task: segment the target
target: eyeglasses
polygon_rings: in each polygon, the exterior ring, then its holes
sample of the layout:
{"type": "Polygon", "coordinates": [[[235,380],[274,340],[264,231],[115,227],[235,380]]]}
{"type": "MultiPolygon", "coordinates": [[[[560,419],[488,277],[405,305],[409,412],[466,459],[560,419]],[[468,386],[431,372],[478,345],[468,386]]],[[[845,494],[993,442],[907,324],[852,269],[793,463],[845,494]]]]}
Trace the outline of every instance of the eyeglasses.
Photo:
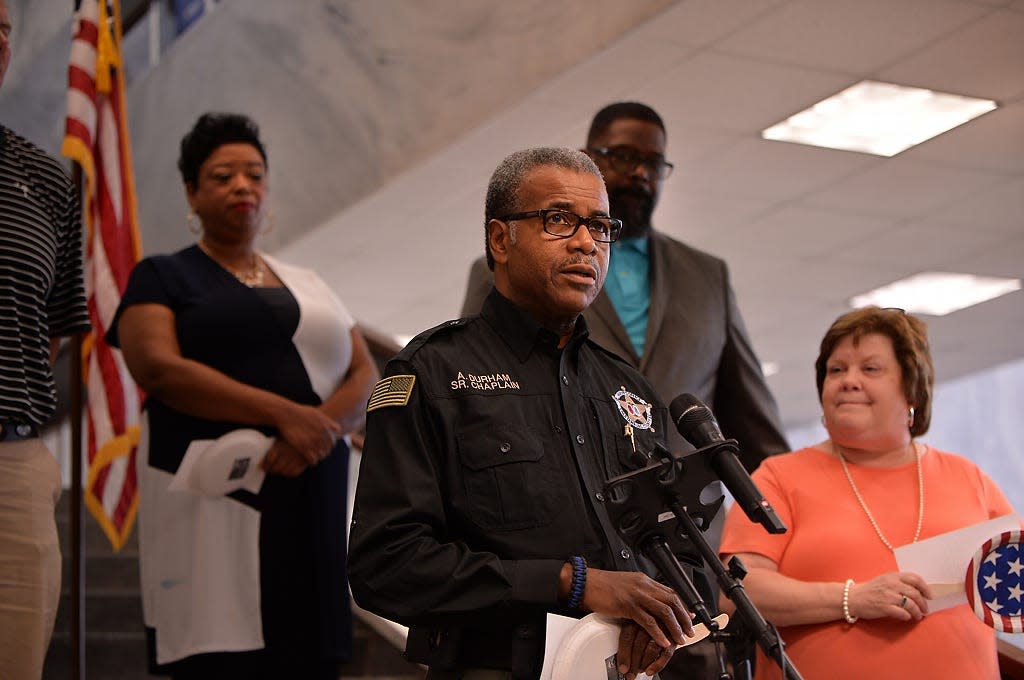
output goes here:
{"type": "Polygon", "coordinates": [[[668,177],[674,168],[673,163],[666,161],[662,155],[643,155],[627,147],[589,147],[590,152],[604,157],[615,171],[621,173],[629,173],[639,165],[643,166],[651,176],[661,180],[668,177]]]}
{"type": "Polygon", "coordinates": [[[585,218],[572,212],[559,209],[542,209],[538,210],[516,213],[497,218],[505,222],[538,216],[542,218],[544,231],[559,238],[571,238],[581,225],[586,227],[594,241],[608,243],[613,242],[617,239],[622,226],[622,221],[614,218],[601,216],[585,218]]]}

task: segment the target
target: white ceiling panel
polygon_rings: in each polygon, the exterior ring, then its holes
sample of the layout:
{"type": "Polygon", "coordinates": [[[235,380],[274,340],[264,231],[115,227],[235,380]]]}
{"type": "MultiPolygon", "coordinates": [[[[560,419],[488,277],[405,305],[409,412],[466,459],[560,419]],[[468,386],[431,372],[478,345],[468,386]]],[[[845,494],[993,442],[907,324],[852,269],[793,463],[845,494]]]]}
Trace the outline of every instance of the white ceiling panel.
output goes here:
{"type": "MultiPolygon", "coordinates": [[[[939,136],[905,152],[903,156],[909,159],[932,160],[995,173],[1018,174],[1024,171],[1024,100],[1016,104],[990,112],[952,131],[939,136]]],[[[1020,37],[1024,43],[1024,32],[1020,37]]]]}
{"type": "Polygon", "coordinates": [[[654,19],[644,32],[646,35],[666,41],[689,46],[707,46],[741,29],[784,4],[790,0],[745,0],[741,2],[723,2],[719,0],[683,0],[654,19]]]}
{"type": "Polygon", "coordinates": [[[938,90],[1000,101],[1012,101],[1024,96],[1024,13],[1004,9],[991,12],[966,25],[960,30],[944,36],[915,54],[880,71],[881,79],[938,90]]]}
{"type": "Polygon", "coordinates": [[[860,248],[863,241],[883,241],[896,227],[895,222],[889,218],[841,213],[797,204],[787,204],[771,214],[736,229],[733,236],[738,242],[755,244],[765,257],[785,258],[800,261],[842,258],[843,253],[860,248]]]}
{"type": "Polygon", "coordinates": [[[745,195],[757,198],[771,198],[777,200],[791,200],[828,186],[878,165],[880,159],[869,155],[828,150],[804,145],[755,139],[746,139],[684,172],[687,188],[698,193],[723,187],[742,187],[745,195]]]}
{"type": "Polygon", "coordinates": [[[897,156],[880,165],[828,187],[805,199],[811,205],[875,214],[909,217],[921,212],[935,209],[964,199],[973,193],[997,185],[1003,178],[993,174],[967,170],[914,161],[897,156]]]}
{"type": "Polygon", "coordinates": [[[655,106],[666,120],[731,132],[746,132],[753,138],[762,129],[851,84],[849,77],[740,57],[714,51],[698,52],[690,58],[669,68],[659,69],[659,76],[630,91],[631,96],[655,106]]]}
{"type": "Polygon", "coordinates": [[[935,220],[921,220],[894,226],[890,229],[868,235],[859,242],[832,253],[832,257],[838,260],[851,263],[863,262],[867,259],[916,270],[909,273],[934,270],[939,271],[957,271],[958,264],[961,260],[982,254],[1006,241],[1006,237],[998,232],[974,228],[968,223],[953,223],[935,220]]]}
{"type": "Polygon", "coordinates": [[[952,0],[794,0],[719,43],[721,49],[771,62],[794,64],[848,73],[858,73],[880,69],[898,59],[919,50],[985,13],[986,8],[952,0]]]}
{"type": "Polygon", "coordinates": [[[972,233],[986,232],[990,231],[1005,235],[1024,237],[1024,179],[1017,179],[1001,182],[989,188],[962,198],[937,210],[923,215],[928,219],[943,222],[947,221],[962,224],[972,233]]]}

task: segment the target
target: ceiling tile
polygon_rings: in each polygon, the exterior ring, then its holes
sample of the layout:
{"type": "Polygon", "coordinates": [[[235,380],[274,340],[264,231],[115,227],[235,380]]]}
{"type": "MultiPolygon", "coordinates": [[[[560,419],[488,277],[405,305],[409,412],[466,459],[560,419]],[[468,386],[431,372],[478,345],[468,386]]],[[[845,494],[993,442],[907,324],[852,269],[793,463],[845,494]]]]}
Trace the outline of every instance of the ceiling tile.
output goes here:
{"type": "Polygon", "coordinates": [[[715,253],[734,241],[734,233],[738,226],[753,221],[776,208],[777,201],[765,199],[751,199],[733,194],[728,189],[718,192],[697,192],[683,184],[677,183],[676,187],[666,187],[663,191],[654,220],[655,227],[674,237],[715,253]]]}
{"type": "Polygon", "coordinates": [[[971,232],[976,232],[980,230],[993,231],[1008,235],[1024,235],[1024,177],[1002,182],[963,197],[934,211],[930,211],[923,216],[928,219],[959,224],[971,232]]]}
{"type": "Polygon", "coordinates": [[[784,4],[789,0],[746,0],[742,2],[723,2],[719,0],[685,0],[668,9],[661,15],[653,19],[648,26],[643,29],[646,34],[666,41],[689,46],[707,46],[722,38],[743,28],[763,15],[784,4]]]}
{"type": "Polygon", "coordinates": [[[899,217],[911,217],[963,199],[980,190],[997,185],[1001,180],[998,176],[978,171],[970,171],[896,157],[852,177],[847,178],[806,198],[805,202],[811,205],[863,213],[899,217]]]}
{"type": "Polygon", "coordinates": [[[1016,236],[997,241],[992,245],[973,254],[963,256],[956,265],[959,270],[985,276],[1016,278],[1024,279],[1024,229],[1021,229],[1016,236]]]}
{"type": "Polygon", "coordinates": [[[693,53],[679,63],[660,69],[656,77],[636,83],[631,93],[640,100],[655,104],[662,116],[676,124],[683,124],[729,132],[746,133],[753,137],[761,130],[789,116],[807,106],[852,84],[848,76],[783,65],[711,51],[693,53]]]}
{"type": "Polygon", "coordinates": [[[869,155],[830,150],[805,145],[754,139],[744,139],[712,158],[706,159],[699,165],[683,169],[682,174],[686,176],[686,187],[695,192],[727,190],[736,195],[758,198],[771,198],[777,200],[789,200],[805,195],[881,163],[881,159],[869,155]]]}
{"type": "MultiPolygon", "coordinates": [[[[1024,175],[1024,101],[1013,105],[995,110],[909,150],[902,155],[909,159],[931,160],[967,168],[972,168],[997,173],[1024,175]]],[[[1024,73],[1024,61],[1020,67],[1024,73]]],[[[1024,43],[1024,32],[1020,36],[1024,43]]]]}
{"type": "MultiPolygon", "coordinates": [[[[881,233],[872,234],[859,243],[838,250],[831,255],[835,260],[852,264],[868,261],[905,267],[906,275],[931,270],[970,273],[981,273],[963,269],[962,263],[964,259],[983,253],[1006,240],[1005,235],[989,230],[972,228],[970,223],[961,224],[935,220],[923,220],[901,224],[881,233]]],[[[871,287],[867,287],[857,293],[867,292],[871,287]]]]}
{"type": "Polygon", "coordinates": [[[886,218],[828,211],[797,204],[787,204],[774,213],[756,221],[737,227],[732,234],[734,238],[748,247],[754,248],[767,257],[786,257],[798,260],[806,260],[835,257],[865,240],[872,240],[890,232],[894,227],[894,221],[886,218]]]}
{"type": "Polygon", "coordinates": [[[876,70],[930,43],[986,12],[986,8],[951,0],[796,0],[769,14],[746,29],[736,32],[718,44],[720,49],[769,61],[859,74],[876,70]]]}
{"type": "Polygon", "coordinates": [[[992,12],[943,37],[914,54],[880,71],[880,79],[960,94],[1003,101],[1019,98],[1024,92],[1024,14],[1004,9],[992,12]]]}

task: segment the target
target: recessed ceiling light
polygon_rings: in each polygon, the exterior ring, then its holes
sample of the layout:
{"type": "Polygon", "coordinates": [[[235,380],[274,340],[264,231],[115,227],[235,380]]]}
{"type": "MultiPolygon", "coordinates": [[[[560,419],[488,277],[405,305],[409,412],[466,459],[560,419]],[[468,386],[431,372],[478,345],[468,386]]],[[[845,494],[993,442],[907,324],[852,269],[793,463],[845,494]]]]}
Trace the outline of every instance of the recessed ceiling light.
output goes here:
{"type": "Polygon", "coordinates": [[[899,307],[909,312],[940,316],[1022,289],[1021,279],[984,277],[957,273],[923,272],[854,297],[850,301],[850,305],[855,308],[871,305],[882,307],[899,307]]]}
{"type": "Polygon", "coordinates": [[[779,362],[767,361],[761,362],[761,367],[762,373],[764,377],[769,377],[779,373],[780,367],[779,362]]]}
{"type": "Polygon", "coordinates": [[[862,152],[889,157],[969,121],[997,107],[996,102],[901,85],[865,80],[761,132],[763,139],[793,142],[822,147],[862,152]]]}

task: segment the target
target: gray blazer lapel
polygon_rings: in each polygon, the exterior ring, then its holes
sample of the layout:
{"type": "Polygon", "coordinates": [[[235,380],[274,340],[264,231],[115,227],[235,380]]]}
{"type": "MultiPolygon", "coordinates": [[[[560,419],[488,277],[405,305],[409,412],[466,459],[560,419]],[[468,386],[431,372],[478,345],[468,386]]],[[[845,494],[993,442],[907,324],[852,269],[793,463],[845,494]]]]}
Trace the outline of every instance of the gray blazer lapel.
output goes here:
{"type": "Polygon", "coordinates": [[[648,362],[664,321],[668,298],[671,293],[670,286],[670,264],[666,254],[667,250],[661,242],[660,235],[652,230],[649,245],[650,270],[649,274],[650,296],[648,314],[648,321],[645,339],[645,351],[639,365],[639,370],[646,375],[648,362]]]}

